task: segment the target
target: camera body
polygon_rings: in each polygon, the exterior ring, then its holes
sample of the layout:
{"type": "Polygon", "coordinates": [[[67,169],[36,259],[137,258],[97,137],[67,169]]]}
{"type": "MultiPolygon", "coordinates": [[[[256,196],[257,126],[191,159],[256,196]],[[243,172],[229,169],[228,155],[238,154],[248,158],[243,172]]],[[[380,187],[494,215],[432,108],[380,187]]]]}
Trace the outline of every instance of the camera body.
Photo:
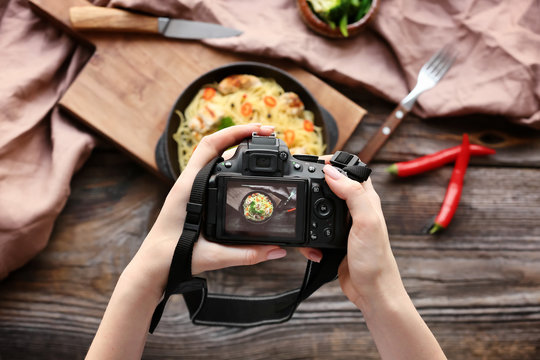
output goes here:
{"type": "Polygon", "coordinates": [[[255,132],[251,138],[244,140],[238,147],[235,154],[231,159],[217,163],[209,179],[205,203],[202,228],[205,236],[208,240],[226,244],[273,244],[284,246],[346,249],[351,220],[345,201],[337,197],[326,184],[323,169],[325,161],[319,161],[317,156],[307,155],[291,155],[285,143],[274,136],[258,136],[255,132]]]}

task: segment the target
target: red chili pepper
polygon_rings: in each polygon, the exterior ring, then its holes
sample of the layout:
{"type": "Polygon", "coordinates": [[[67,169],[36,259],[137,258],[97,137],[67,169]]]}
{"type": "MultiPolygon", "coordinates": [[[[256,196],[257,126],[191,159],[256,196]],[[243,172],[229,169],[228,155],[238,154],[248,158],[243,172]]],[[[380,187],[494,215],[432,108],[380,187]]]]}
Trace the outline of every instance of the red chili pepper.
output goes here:
{"type": "MultiPolygon", "coordinates": [[[[395,163],[386,169],[388,172],[403,177],[414,175],[440,167],[455,160],[458,156],[461,150],[461,146],[457,146],[446,149],[408,161],[395,163]]],[[[494,154],[497,152],[490,148],[479,145],[471,144],[469,147],[470,155],[489,155],[494,154]]]]}
{"type": "Polygon", "coordinates": [[[455,164],[449,184],[440,210],[432,226],[429,231],[431,235],[443,229],[447,228],[458,206],[462,191],[464,178],[470,157],[469,139],[467,134],[464,134],[459,155],[456,160],[455,164]]]}
{"type": "Polygon", "coordinates": [[[304,129],[309,132],[313,132],[314,130],[314,124],[310,121],[306,119],[304,121],[304,129]]]}
{"type": "Polygon", "coordinates": [[[241,106],[241,114],[246,117],[250,116],[252,113],[252,107],[251,103],[247,102],[241,106]]]}
{"type": "Polygon", "coordinates": [[[291,146],[295,138],[295,133],[293,130],[289,129],[288,129],[284,131],[284,139],[287,145],[290,146],[291,146]]]}
{"type": "Polygon", "coordinates": [[[276,106],[277,102],[277,100],[272,96],[265,96],[263,99],[264,102],[268,107],[272,107],[276,106]]]}

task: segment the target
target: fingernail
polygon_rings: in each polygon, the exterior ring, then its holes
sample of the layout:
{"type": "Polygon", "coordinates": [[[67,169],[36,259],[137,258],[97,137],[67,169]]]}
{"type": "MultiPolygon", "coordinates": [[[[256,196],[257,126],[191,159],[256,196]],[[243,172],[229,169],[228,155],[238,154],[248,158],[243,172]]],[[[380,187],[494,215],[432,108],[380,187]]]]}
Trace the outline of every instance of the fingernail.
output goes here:
{"type": "Polygon", "coordinates": [[[261,130],[269,130],[273,131],[274,130],[274,126],[268,125],[263,125],[265,126],[261,126],[261,130]]]}
{"type": "Polygon", "coordinates": [[[314,251],[310,251],[308,255],[308,256],[311,261],[319,263],[321,261],[322,257],[323,256],[319,253],[314,251]]]}
{"type": "Polygon", "coordinates": [[[336,180],[340,179],[340,178],[344,175],[337,170],[337,169],[330,165],[325,165],[323,169],[325,174],[336,180]]]}
{"type": "Polygon", "coordinates": [[[282,258],[286,256],[287,252],[285,249],[284,249],[278,248],[280,249],[275,249],[269,252],[267,255],[266,259],[268,260],[272,260],[282,258]]]}

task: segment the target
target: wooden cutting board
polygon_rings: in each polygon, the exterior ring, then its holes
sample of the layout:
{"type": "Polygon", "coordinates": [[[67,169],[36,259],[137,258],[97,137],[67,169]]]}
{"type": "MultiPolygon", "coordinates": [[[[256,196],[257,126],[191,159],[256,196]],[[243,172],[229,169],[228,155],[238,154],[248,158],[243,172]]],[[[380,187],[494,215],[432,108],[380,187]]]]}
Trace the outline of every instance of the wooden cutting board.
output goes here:
{"type": "Polygon", "coordinates": [[[334,117],[338,127],[339,135],[335,149],[341,149],[365,114],[365,110],[313,75],[292,64],[267,59],[235,54],[211,48],[196,41],[184,41],[168,39],[152,35],[97,33],[78,33],[70,27],[69,7],[92,5],[84,0],[29,0],[38,13],[52,20],[79,41],[94,45],[96,51],[60,100],[59,105],[84,123],[111,140],[152,170],[158,172],[154,155],[157,142],[165,127],[169,113],[181,91],[198,76],[218,66],[237,61],[259,61],[280,67],[299,80],[334,117]]]}

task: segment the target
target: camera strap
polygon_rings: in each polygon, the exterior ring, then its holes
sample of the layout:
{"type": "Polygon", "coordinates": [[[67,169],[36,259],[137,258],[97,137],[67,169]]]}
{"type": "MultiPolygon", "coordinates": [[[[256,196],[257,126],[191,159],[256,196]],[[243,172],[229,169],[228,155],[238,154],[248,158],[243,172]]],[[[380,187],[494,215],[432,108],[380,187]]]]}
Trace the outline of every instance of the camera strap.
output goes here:
{"type": "MultiPolygon", "coordinates": [[[[208,293],[206,280],[199,277],[193,277],[191,270],[193,246],[200,234],[201,228],[203,204],[205,203],[206,189],[209,178],[215,165],[224,159],[218,157],[204,167],[196,176],[186,209],[187,213],[182,233],[175,249],[163,298],[156,308],[151,321],[149,332],[153,333],[160,320],[166,304],[171,295],[182,294],[190,314],[190,318],[194,324],[225,326],[247,327],[284,322],[291,318],[299,304],[324,284],[336,279],[339,266],[347,250],[322,249],[323,255],[320,263],[308,261],[302,285],[297,289],[270,296],[243,296],[208,293]]],[[[330,163],[340,166],[348,175],[358,181],[365,181],[371,172],[362,162],[360,166],[351,166],[352,159],[339,158],[341,152],[337,152],[330,163]]]]}

